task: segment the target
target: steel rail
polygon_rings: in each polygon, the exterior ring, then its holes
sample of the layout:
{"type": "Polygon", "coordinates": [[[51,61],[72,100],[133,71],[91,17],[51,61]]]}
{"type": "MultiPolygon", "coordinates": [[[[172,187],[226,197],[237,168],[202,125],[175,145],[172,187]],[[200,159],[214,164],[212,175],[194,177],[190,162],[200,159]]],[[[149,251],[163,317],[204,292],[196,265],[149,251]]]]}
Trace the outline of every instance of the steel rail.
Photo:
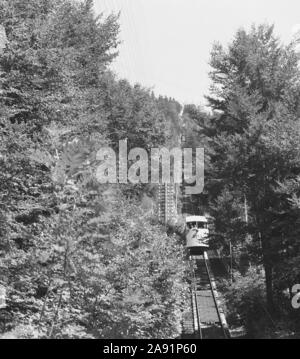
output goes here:
{"type": "MultiPolygon", "coordinates": [[[[195,261],[196,264],[196,260],[194,260],[191,261],[191,262],[193,278],[194,296],[195,306],[197,321],[198,328],[199,334],[199,338],[202,339],[203,339],[203,336],[201,326],[201,320],[198,306],[197,299],[196,279],[196,277],[194,267],[194,261],[195,261]]],[[[194,317],[194,312],[193,314],[193,319],[194,317]]]]}
{"type": "MultiPolygon", "coordinates": [[[[226,329],[225,329],[223,321],[221,317],[221,315],[218,303],[214,290],[212,283],[211,277],[207,261],[204,254],[203,253],[203,257],[207,274],[211,291],[215,305],[215,306],[219,320],[222,330],[225,339],[230,339],[230,335],[227,327],[226,329]]],[[[206,253],[205,251],[204,253],[206,253]]]]}

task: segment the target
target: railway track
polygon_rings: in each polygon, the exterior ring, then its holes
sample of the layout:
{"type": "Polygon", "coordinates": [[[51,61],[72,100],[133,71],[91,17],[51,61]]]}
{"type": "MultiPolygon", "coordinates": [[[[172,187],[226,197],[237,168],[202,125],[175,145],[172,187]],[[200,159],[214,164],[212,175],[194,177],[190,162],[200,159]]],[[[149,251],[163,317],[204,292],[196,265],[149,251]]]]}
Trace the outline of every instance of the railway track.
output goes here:
{"type": "Polygon", "coordinates": [[[194,255],[190,256],[190,265],[192,278],[191,285],[191,302],[192,312],[193,334],[194,338],[203,339],[230,339],[230,334],[227,325],[226,320],[219,303],[214,282],[211,274],[207,254],[205,251],[203,255],[194,255]]]}

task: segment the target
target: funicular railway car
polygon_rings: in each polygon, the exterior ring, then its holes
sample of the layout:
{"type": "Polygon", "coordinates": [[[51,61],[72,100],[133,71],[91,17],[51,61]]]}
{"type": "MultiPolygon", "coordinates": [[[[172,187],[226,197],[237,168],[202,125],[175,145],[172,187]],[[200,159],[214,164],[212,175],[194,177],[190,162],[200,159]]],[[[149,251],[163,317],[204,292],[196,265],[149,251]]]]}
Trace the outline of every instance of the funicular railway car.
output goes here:
{"type": "Polygon", "coordinates": [[[209,232],[208,225],[208,219],[204,216],[187,216],[185,221],[186,223],[186,246],[190,253],[191,254],[195,254],[202,253],[209,248],[208,237],[209,232]]]}

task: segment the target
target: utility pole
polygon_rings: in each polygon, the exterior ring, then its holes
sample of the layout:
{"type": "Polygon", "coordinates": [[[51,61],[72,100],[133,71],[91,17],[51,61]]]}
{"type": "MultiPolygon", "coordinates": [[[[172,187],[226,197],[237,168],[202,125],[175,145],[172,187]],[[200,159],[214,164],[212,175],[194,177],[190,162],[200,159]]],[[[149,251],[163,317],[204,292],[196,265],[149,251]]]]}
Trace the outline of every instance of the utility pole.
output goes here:
{"type": "Polygon", "coordinates": [[[245,221],[248,226],[248,208],[246,195],[244,193],[244,205],[245,217],[245,221]]]}
{"type": "Polygon", "coordinates": [[[230,242],[230,279],[232,285],[233,283],[233,259],[232,246],[231,239],[230,242]]]}

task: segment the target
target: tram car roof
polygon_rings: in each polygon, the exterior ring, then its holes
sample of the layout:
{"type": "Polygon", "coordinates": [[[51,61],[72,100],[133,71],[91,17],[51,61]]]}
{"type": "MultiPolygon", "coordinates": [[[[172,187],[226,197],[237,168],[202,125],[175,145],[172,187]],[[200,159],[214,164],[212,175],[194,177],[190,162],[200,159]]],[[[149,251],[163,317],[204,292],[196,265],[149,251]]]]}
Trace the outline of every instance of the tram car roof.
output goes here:
{"type": "Polygon", "coordinates": [[[207,223],[208,221],[206,217],[204,216],[187,216],[186,219],[186,223],[195,222],[203,222],[207,223]]]}

